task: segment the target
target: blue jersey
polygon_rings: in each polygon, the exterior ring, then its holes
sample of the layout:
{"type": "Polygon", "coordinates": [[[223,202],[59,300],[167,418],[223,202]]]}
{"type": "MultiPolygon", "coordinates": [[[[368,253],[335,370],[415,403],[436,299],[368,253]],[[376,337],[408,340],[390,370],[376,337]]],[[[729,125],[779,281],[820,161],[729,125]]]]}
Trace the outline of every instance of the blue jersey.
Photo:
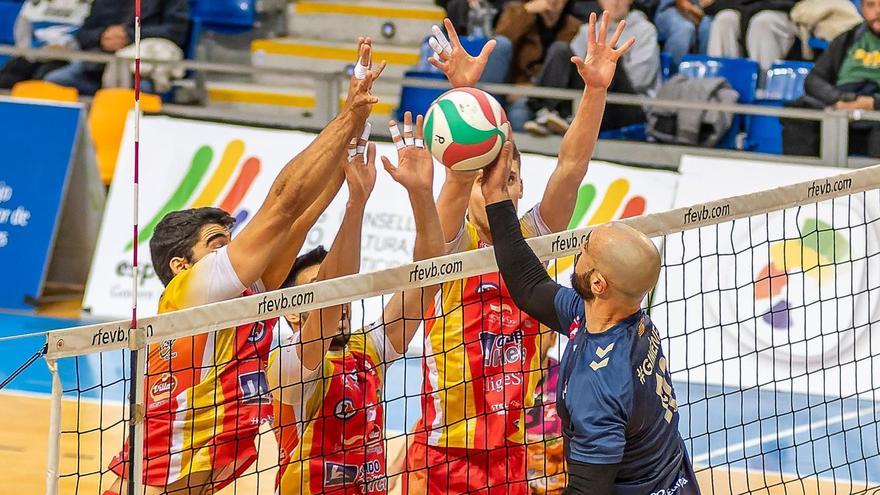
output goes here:
{"type": "Polygon", "coordinates": [[[661,348],[659,333],[646,314],[641,310],[602,333],[590,334],[585,329],[584,301],[573,289],[561,287],[556,294],[554,304],[562,329],[568,329],[570,338],[560,365],[560,374],[557,386],[558,411],[564,427],[567,459],[590,464],[621,464],[615,482],[614,493],[620,495],[646,495],[650,494],[681,495],[699,494],[699,490],[683,440],[678,430],[679,414],[668,365],[661,348]]]}

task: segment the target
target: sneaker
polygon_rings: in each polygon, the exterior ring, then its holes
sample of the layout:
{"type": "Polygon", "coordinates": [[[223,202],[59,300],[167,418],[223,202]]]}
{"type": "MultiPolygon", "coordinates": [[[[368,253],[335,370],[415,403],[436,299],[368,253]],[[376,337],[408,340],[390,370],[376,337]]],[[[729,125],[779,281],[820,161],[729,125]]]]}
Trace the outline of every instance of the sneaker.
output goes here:
{"type": "Polygon", "coordinates": [[[546,126],[547,122],[547,117],[550,111],[545,108],[542,108],[537,111],[534,119],[526,122],[523,127],[525,131],[533,135],[541,137],[547,136],[550,132],[546,126]]]}
{"type": "Polygon", "coordinates": [[[565,119],[560,116],[557,112],[553,111],[547,113],[545,118],[546,122],[546,127],[551,131],[556,134],[561,135],[565,135],[571,124],[565,119]]]}

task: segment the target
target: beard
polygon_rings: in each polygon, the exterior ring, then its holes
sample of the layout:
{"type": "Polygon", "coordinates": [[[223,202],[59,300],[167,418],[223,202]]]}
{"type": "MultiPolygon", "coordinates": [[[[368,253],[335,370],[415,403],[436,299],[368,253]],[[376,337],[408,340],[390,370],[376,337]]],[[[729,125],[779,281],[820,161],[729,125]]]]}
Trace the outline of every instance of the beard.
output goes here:
{"type": "Polygon", "coordinates": [[[592,301],[595,297],[595,295],[592,291],[589,285],[589,278],[595,270],[591,268],[587,273],[580,277],[575,271],[571,275],[571,285],[581,298],[588,302],[592,301]]]}

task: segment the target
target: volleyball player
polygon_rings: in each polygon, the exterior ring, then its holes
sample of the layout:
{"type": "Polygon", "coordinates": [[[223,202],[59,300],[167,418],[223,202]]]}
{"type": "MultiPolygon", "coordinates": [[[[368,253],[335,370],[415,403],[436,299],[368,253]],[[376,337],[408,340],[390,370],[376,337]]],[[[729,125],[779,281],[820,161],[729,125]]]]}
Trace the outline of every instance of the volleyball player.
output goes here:
{"type": "MultiPolygon", "coordinates": [[[[426,484],[429,493],[527,494],[523,412],[533,404],[536,383],[541,376],[539,348],[540,325],[535,319],[519,310],[498,272],[444,284],[441,301],[436,305],[432,321],[426,323],[422,416],[415,429],[415,438],[407,456],[408,490],[417,493],[426,484]]],[[[560,231],[567,227],[598,136],[607,93],[619,57],[635,42],[629,39],[620,49],[614,49],[625,24],[620,22],[610,44],[604,43],[608,21],[606,12],[598,43],[593,29],[586,60],[572,58],[586,87],[569,131],[562,140],[557,165],[546,186],[541,202],[529,210],[518,222],[525,237],[560,231]]],[[[438,209],[449,252],[469,250],[493,244],[481,188],[481,173],[448,172],[438,200],[438,209]]],[[[451,21],[444,20],[450,42],[434,29],[439,42],[432,42],[440,60],[430,61],[446,74],[453,87],[472,86],[479,80],[495,42],[491,40],[478,57],[471,57],[462,47],[451,21]]],[[[519,153],[513,147],[513,163],[506,181],[515,207],[522,195],[519,153]]],[[[595,26],[595,15],[589,21],[595,26]]]]}
{"type": "Polygon", "coordinates": [[[570,337],[560,367],[557,389],[557,409],[562,425],[568,477],[567,494],[616,495],[667,494],[696,495],[700,493],[684,442],[678,430],[679,414],[667,361],[663,354],[658,331],[640,305],[658,279],[661,267],[660,256],[654,244],[645,235],[622,223],[603,224],[592,230],[580,248],[572,277],[572,288],[563,287],[552,280],[523,238],[507,182],[511,165],[512,143],[506,143],[496,166],[485,172],[482,186],[491,232],[495,241],[495,258],[515,302],[544,325],[570,337]]]}
{"type": "MultiPolygon", "coordinates": [[[[280,447],[288,455],[280,467],[278,494],[381,494],[387,491],[384,439],[384,411],[381,398],[386,364],[402,356],[419,325],[439,286],[411,289],[394,295],[385,307],[380,322],[353,332],[342,305],[311,311],[299,324],[300,330],[273,352],[269,372],[273,390],[285,406],[291,406],[298,421],[299,442],[293,435],[281,435],[287,444],[280,447]]],[[[444,248],[442,232],[433,196],[433,162],[421,136],[422,118],[418,117],[414,133],[411,115],[406,112],[403,135],[392,134],[398,147],[398,167],[383,156],[384,169],[408,191],[416,226],[414,260],[421,260],[442,255],[444,248]]],[[[360,154],[346,168],[346,179],[350,193],[341,227],[327,256],[320,264],[316,281],[357,273],[360,265],[360,249],[364,207],[375,181],[375,146],[368,146],[366,166],[360,154]]]]}
{"type": "MultiPolygon", "coordinates": [[[[231,482],[254,462],[257,455],[255,440],[260,424],[273,421],[265,370],[276,319],[272,319],[149,346],[145,384],[144,454],[143,478],[147,494],[211,494],[231,482]]],[[[160,221],[150,242],[153,267],[165,287],[158,306],[161,313],[232,298],[278,287],[284,280],[307,233],[334,194],[325,187],[344,158],[349,139],[359,135],[376,99],[371,93],[372,84],[384,67],[384,62],[370,71],[371,44],[369,39],[359,40],[359,67],[350,84],[348,99],[340,114],[307,147],[281,170],[257,213],[235,238],[231,238],[232,217],[217,208],[199,208],[169,213],[160,221]]],[[[123,478],[127,476],[128,447],[111,462],[110,469],[119,477],[107,493],[125,493],[123,478]]]]}

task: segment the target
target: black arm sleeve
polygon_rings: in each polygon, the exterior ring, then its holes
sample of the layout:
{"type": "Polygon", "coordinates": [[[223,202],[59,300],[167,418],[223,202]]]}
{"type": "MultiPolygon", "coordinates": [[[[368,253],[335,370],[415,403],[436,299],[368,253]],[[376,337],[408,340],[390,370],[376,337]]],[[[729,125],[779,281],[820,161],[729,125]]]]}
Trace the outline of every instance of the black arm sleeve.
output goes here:
{"type": "Polygon", "coordinates": [[[524,240],[513,202],[508,200],[487,205],[486,209],[495,251],[495,257],[501,274],[513,299],[518,307],[548,327],[558,332],[563,332],[555,307],[555,297],[560,287],[549,276],[544,267],[524,240]]]}
{"type": "Polygon", "coordinates": [[[573,461],[568,459],[568,485],[566,488],[566,494],[613,495],[616,476],[620,466],[619,464],[589,464],[573,461]]]}

